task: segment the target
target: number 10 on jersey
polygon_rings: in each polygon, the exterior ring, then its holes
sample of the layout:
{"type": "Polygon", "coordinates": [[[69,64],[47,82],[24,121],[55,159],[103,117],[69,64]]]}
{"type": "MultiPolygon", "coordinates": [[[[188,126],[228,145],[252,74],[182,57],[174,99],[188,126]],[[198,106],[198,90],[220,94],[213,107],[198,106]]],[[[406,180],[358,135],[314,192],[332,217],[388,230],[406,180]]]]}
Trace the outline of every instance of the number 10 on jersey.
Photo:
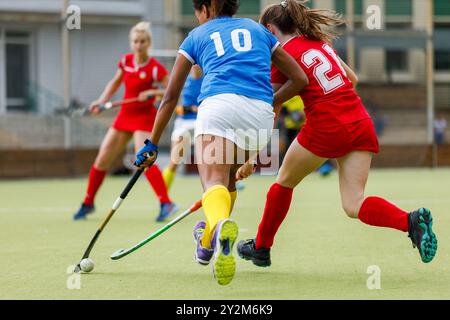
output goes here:
{"type": "MultiPolygon", "coordinates": [[[[236,29],[231,32],[232,47],[239,52],[246,52],[252,50],[252,42],[251,33],[246,29],[236,29]],[[243,42],[240,41],[242,36],[243,42]]],[[[220,32],[216,32],[211,34],[210,38],[214,41],[215,46],[218,57],[222,56],[226,53],[220,32]]]]}

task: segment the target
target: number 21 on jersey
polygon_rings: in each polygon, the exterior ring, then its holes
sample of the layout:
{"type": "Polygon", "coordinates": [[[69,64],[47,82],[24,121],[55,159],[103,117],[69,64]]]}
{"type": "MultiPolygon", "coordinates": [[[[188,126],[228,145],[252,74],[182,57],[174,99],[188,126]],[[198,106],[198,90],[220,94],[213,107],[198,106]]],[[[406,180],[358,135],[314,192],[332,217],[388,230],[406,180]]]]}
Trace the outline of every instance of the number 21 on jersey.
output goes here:
{"type": "MultiPolygon", "coordinates": [[[[236,29],[231,32],[231,36],[232,44],[234,49],[239,52],[244,52],[252,50],[252,40],[250,31],[246,29],[236,29]],[[243,39],[243,43],[241,43],[241,36],[243,39]]],[[[216,33],[211,34],[210,38],[214,41],[215,46],[218,57],[224,56],[225,52],[225,48],[224,48],[221,34],[218,32],[214,32],[216,33]]]]}
{"type": "MultiPolygon", "coordinates": [[[[306,67],[310,68],[315,65],[313,74],[316,79],[322,88],[325,94],[327,94],[339,88],[346,84],[341,74],[338,74],[331,78],[327,75],[332,70],[333,66],[330,61],[324,53],[316,49],[312,49],[302,54],[302,62],[306,67]]],[[[341,70],[342,74],[347,77],[347,75],[338,57],[335,52],[330,45],[325,44],[322,48],[328,53],[337,64],[341,70]]]]}

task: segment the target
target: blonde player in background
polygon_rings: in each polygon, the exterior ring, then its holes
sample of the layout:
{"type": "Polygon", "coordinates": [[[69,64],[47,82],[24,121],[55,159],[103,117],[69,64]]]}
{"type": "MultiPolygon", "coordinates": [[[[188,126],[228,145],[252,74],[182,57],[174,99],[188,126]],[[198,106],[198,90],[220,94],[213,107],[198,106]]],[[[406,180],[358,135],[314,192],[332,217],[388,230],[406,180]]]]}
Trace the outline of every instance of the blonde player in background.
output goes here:
{"type": "MultiPolygon", "coordinates": [[[[100,105],[109,101],[123,83],[125,88],[123,100],[135,98],[139,98],[139,101],[122,105],[119,112],[101,145],[97,156],[89,174],[88,184],[84,200],[79,209],[73,216],[74,220],[86,219],[86,216],[95,210],[94,203],[95,197],[108,171],[118,156],[122,154],[130,140],[134,138],[135,148],[139,148],[151,134],[157,111],[155,104],[155,96],[162,96],[164,91],[157,88],[156,83],[166,87],[168,83],[168,72],[164,66],[154,58],[149,55],[152,39],[149,22],[141,22],[132,28],[129,35],[130,45],[132,52],[124,55],[119,61],[118,68],[114,77],[107,85],[100,97],[90,105],[91,113],[97,114],[101,112],[100,105]]],[[[178,209],[169,196],[162,175],[158,167],[154,165],[145,171],[145,175],[160,201],[160,212],[156,220],[161,223],[178,209]]]]}

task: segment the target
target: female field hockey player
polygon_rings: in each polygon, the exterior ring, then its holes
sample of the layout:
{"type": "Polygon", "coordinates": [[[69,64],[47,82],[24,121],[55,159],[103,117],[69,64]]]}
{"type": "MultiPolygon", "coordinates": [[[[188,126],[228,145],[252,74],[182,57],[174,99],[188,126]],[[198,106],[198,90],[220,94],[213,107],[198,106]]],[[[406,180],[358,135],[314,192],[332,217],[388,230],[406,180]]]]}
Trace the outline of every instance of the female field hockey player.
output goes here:
{"type": "MultiPolygon", "coordinates": [[[[164,92],[155,87],[155,83],[160,83],[166,88],[168,81],[168,73],[164,66],[155,59],[149,56],[152,38],[149,23],[141,22],[132,28],[130,32],[130,45],[133,52],[125,55],[119,60],[118,69],[114,77],[108,84],[99,99],[93,102],[90,107],[91,112],[95,114],[100,112],[99,105],[106,103],[124,82],[125,88],[124,99],[139,98],[137,102],[122,105],[117,117],[103,140],[98,154],[90,171],[86,195],[83,203],[78,211],[74,216],[74,220],[85,219],[86,215],[94,211],[94,202],[95,196],[102,183],[107,172],[111,167],[116,158],[124,151],[129,141],[132,137],[136,148],[140,147],[146,139],[150,137],[157,110],[154,105],[155,96],[162,96],[164,92]]],[[[155,165],[146,170],[145,175],[160,200],[160,211],[157,221],[163,221],[177,210],[175,205],[170,199],[160,170],[155,165]]]]}
{"type": "Polygon", "coordinates": [[[181,157],[186,156],[186,150],[190,151],[192,138],[191,132],[194,133],[199,103],[197,102],[201,92],[201,87],[204,79],[203,72],[199,66],[196,65],[192,67],[190,74],[187,79],[181,95],[182,97],[182,105],[177,110],[178,116],[174,124],[174,129],[171,138],[172,142],[171,153],[171,160],[169,164],[162,173],[168,190],[170,189],[176,174],[177,168],[181,157]]]}
{"type": "MultiPolygon", "coordinates": [[[[198,65],[194,65],[191,70],[190,74],[187,79],[181,95],[182,105],[177,108],[177,119],[175,120],[174,127],[171,138],[172,143],[171,150],[171,158],[170,162],[163,172],[163,177],[168,190],[170,190],[176,175],[176,171],[181,159],[186,156],[186,150],[188,155],[190,152],[193,132],[194,133],[199,103],[198,102],[198,98],[201,93],[201,86],[204,78],[202,69],[198,65]]],[[[241,190],[245,189],[245,184],[241,181],[236,181],[236,189],[241,190]]]]}
{"type": "Polygon", "coordinates": [[[231,17],[238,11],[239,0],[193,0],[193,4],[200,26],[193,30],[182,44],[165,94],[158,112],[151,138],[137,155],[136,165],[140,167],[150,165],[157,159],[159,139],[172,114],[192,65],[199,64],[205,75],[199,99],[200,103],[196,125],[195,140],[196,158],[204,192],[202,203],[206,218],[206,222],[199,222],[194,229],[194,238],[196,242],[195,258],[198,263],[206,265],[212,260],[214,276],[220,285],[230,284],[235,272],[235,263],[232,250],[238,234],[238,228],[235,222],[229,219],[236,196],[235,187],[235,173],[244,160],[238,161],[235,156],[244,154],[246,158],[265,147],[271,135],[274,123],[273,105],[280,108],[281,103],[291,98],[308,83],[306,76],[293,58],[280,48],[277,39],[261,25],[249,19],[239,19],[231,17]],[[274,96],[270,80],[270,66],[271,60],[289,79],[274,96]]]}
{"type": "MultiPolygon", "coordinates": [[[[335,13],[309,9],[302,2],[287,0],[279,4],[269,6],[262,15],[261,22],[282,44],[284,49],[292,55],[308,76],[309,84],[300,94],[304,101],[307,120],[296,141],[292,143],[279,172],[276,183],[268,191],[264,213],[255,239],[238,242],[238,252],[241,258],[252,261],[255,265],[266,267],[271,265],[270,252],[276,232],[288,213],[292,197],[293,190],[301,181],[329,158],[337,158],[342,206],[347,215],[371,226],[392,228],[404,232],[408,232],[414,247],[418,248],[422,261],[428,263],[434,258],[437,248],[437,239],[432,230],[432,217],[430,211],[424,208],[409,213],[378,197],[365,197],[364,193],[373,154],[380,151],[373,124],[360,99],[353,88],[357,81],[356,75],[339,57],[330,44],[337,34],[332,29],[342,23],[335,13]]],[[[282,71],[274,67],[272,71],[272,82],[278,86],[287,81],[282,71]]],[[[251,165],[246,165],[237,172],[242,178],[252,173],[251,165]]]]}

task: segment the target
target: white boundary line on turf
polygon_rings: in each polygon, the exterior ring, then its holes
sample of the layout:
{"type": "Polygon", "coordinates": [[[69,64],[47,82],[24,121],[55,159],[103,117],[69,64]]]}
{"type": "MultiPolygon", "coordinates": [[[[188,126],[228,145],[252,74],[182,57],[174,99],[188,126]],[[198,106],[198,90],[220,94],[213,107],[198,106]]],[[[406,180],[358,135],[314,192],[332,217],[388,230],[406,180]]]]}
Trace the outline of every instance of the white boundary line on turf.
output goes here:
{"type": "MultiPolygon", "coordinates": [[[[75,207],[14,207],[0,207],[0,213],[23,213],[36,212],[41,213],[64,212],[71,212],[77,209],[75,205],[75,207]]],[[[450,199],[419,199],[415,200],[409,199],[395,199],[390,201],[398,205],[409,205],[420,204],[425,206],[432,204],[434,205],[439,204],[446,204],[450,203],[450,199]]],[[[297,207],[323,207],[334,206],[337,204],[333,202],[312,202],[302,201],[294,205],[297,207]]],[[[153,205],[128,205],[122,209],[134,211],[139,210],[151,210],[153,205]]],[[[254,206],[246,205],[245,204],[239,205],[238,203],[237,208],[254,208],[254,206]]]]}
{"type": "MultiPolygon", "coordinates": [[[[65,213],[75,211],[78,207],[16,207],[18,208],[10,207],[0,207],[0,213],[27,213],[31,212],[36,213],[49,213],[58,212],[65,213]]],[[[149,210],[153,209],[151,205],[127,205],[129,206],[123,207],[123,209],[131,211],[149,210]]],[[[334,205],[330,203],[322,203],[318,202],[314,203],[307,203],[305,202],[301,204],[304,207],[324,207],[334,205]]],[[[238,205],[237,208],[246,209],[250,208],[254,208],[254,206],[246,205],[238,205]]]]}

